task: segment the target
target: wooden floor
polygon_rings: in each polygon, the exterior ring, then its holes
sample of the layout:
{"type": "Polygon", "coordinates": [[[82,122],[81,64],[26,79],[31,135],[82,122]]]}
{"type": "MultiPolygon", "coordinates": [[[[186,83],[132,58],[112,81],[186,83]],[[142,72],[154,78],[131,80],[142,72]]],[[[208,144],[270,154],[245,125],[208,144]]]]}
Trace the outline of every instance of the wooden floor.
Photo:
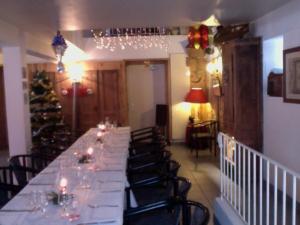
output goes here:
{"type": "Polygon", "coordinates": [[[220,177],[219,164],[219,158],[214,156],[214,154],[209,152],[208,150],[199,152],[199,159],[196,158],[195,154],[192,154],[188,148],[181,144],[173,144],[169,149],[172,153],[172,158],[179,162],[182,165],[179,171],[179,175],[187,178],[192,182],[192,187],[189,193],[188,197],[190,200],[194,200],[200,202],[209,208],[211,216],[209,225],[213,225],[213,205],[215,198],[219,196],[220,188],[219,175],[220,177]]]}

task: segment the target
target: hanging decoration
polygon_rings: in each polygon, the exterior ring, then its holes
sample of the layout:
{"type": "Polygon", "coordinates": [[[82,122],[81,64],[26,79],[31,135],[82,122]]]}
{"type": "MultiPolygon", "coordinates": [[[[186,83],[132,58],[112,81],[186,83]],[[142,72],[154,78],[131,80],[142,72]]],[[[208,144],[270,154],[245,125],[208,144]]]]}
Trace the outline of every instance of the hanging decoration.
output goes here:
{"type": "Polygon", "coordinates": [[[211,57],[216,54],[216,47],[214,44],[214,37],[217,32],[217,27],[213,26],[207,26],[203,24],[199,25],[201,26],[194,26],[189,28],[188,39],[188,43],[187,48],[192,49],[196,49],[196,50],[200,49],[200,48],[204,50],[205,54],[206,61],[210,61],[211,57]]]}
{"type": "Polygon", "coordinates": [[[159,48],[167,51],[169,46],[168,39],[168,35],[177,35],[181,33],[179,27],[172,28],[158,27],[144,27],[142,28],[111,28],[107,29],[91,30],[97,48],[101,50],[103,49],[107,49],[113,52],[117,49],[126,50],[124,49],[132,48],[135,50],[142,49],[159,48]]]}
{"type": "Polygon", "coordinates": [[[188,35],[188,44],[187,48],[193,48],[198,50],[201,46],[202,49],[206,49],[208,47],[209,43],[209,29],[208,27],[204,25],[200,25],[199,27],[190,27],[188,35]]]}
{"type": "Polygon", "coordinates": [[[61,31],[57,31],[57,33],[55,37],[53,39],[52,43],[52,47],[56,56],[57,60],[57,71],[61,73],[65,71],[65,69],[64,65],[62,61],[62,58],[68,46],[67,45],[64,38],[63,37],[60,32],[61,31]]]}

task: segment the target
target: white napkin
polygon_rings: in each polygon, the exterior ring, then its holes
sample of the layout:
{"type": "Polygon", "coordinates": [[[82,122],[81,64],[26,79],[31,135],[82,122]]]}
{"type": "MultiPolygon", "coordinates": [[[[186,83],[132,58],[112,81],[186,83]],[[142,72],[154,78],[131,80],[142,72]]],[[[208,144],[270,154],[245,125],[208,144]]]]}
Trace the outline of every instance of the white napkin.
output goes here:
{"type": "Polygon", "coordinates": [[[26,214],[26,212],[0,212],[0,224],[3,225],[19,225],[24,224],[23,219],[26,214]]]}

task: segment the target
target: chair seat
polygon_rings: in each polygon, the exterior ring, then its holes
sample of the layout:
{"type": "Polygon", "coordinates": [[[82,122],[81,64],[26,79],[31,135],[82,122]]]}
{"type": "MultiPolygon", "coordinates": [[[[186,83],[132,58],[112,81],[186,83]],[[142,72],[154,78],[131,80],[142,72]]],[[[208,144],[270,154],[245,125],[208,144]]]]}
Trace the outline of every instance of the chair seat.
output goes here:
{"type": "Polygon", "coordinates": [[[211,133],[207,132],[208,133],[198,133],[192,134],[192,138],[211,138],[211,133]]]}
{"type": "Polygon", "coordinates": [[[170,187],[169,187],[162,185],[158,185],[154,187],[145,187],[141,189],[138,189],[134,190],[134,195],[137,201],[138,205],[143,205],[159,201],[164,200],[167,198],[165,197],[170,197],[171,193],[170,187]]]}

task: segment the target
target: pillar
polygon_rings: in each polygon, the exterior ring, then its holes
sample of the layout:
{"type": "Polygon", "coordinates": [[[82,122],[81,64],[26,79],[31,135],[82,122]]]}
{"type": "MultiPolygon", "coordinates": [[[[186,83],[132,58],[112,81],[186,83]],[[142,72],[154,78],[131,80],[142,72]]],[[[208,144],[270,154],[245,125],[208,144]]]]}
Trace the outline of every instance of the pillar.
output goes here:
{"type": "Polygon", "coordinates": [[[29,100],[28,89],[29,87],[27,74],[25,60],[25,48],[23,44],[21,44],[25,42],[24,37],[22,41],[20,38],[20,46],[15,46],[3,47],[2,51],[3,55],[4,81],[5,91],[6,111],[8,132],[9,154],[11,156],[19,154],[26,154],[30,150],[31,144],[31,130],[30,119],[29,100]]]}

